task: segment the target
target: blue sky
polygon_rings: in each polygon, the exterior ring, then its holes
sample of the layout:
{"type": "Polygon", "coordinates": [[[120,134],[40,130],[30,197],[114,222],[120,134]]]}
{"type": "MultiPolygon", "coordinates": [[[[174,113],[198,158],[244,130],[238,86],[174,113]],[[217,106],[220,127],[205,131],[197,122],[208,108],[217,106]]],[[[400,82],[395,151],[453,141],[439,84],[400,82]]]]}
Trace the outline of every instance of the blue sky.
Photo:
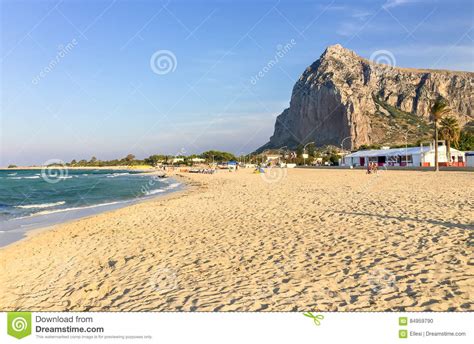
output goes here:
{"type": "Polygon", "coordinates": [[[377,50],[389,50],[399,66],[474,71],[473,1],[386,0],[382,1],[163,1],[64,1],[1,1],[1,54],[2,110],[0,164],[40,164],[50,159],[111,159],[132,153],[141,158],[155,153],[178,154],[198,153],[210,149],[228,150],[238,154],[250,152],[266,142],[272,133],[275,117],[288,105],[293,85],[305,68],[318,58],[328,45],[339,43],[368,59],[377,50]],[[253,79],[282,50],[284,55],[257,80],[253,79]],[[169,65],[159,63],[168,57],[169,65]]]}

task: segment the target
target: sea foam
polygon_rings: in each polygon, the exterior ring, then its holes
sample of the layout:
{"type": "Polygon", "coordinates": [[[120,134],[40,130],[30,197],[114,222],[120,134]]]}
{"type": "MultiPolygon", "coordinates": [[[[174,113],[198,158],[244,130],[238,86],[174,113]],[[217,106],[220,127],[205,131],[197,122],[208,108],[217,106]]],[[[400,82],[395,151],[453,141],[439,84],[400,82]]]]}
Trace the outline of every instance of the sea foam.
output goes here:
{"type": "Polygon", "coordinates": [[[21,205],[15,207],[17,208],[27,209],[34,208],[48,208],[65,204],[65,201],[61,201],[53,203],[34,204],[26,205],[21,205]]]}

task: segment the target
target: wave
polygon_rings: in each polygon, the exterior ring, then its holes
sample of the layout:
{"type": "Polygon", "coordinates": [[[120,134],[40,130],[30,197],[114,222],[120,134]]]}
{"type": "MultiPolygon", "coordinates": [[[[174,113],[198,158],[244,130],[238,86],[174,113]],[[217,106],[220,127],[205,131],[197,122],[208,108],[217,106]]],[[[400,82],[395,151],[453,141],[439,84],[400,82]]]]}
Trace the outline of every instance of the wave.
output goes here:
{"type": "Polygon", "coordinates": [[[171,183],[173,184],[169,184],[166,188],[167,189],[173,189],[181,185],[180,183],[171,183]]]}
{"type": "Polygon", "coordinates": [[[50,203],[36,204],[24,205],[16,206],[16,208],[28,209],[33,208],[48,208],[56,206],[65,204],[67,202],[63,201],[58,201],[60,202],[50,203]]]}
{"type": "Polygon", "coordinates": [[[146,192],[145,195],[151,195],[159,193],[162,193],[166,191],[167,190],[161,189],[157,189],[155,190],[151,190],[146,192]]]}
{"type": "Polygon", "coordinates": [[[17,175],[16,171],[15,173],[9,173],[6,175],[10,176],[14,176],[17,175]]]}
{"type": "Polygon", "coordinates": [[[29,215],[31,216],[44,215],[62,212],[77,210],[80,210],[94,208],[104,206],[117,204],[122,203],[124,203],[124,201],[117,201],[115,202],[111,202],[93,205],[80,207],[75,207],[60,209],[42,211],[29,215]]]}
{"type": "Polygon", "coordinates": [[[38,179],[41,177],[39,176],[38,176],[34,175],[36,176],[31,176],[15,177],[9,177],[6,179],[17,179],[15,180],[24,179],[38,179]]]}
{"type": "Polygon", "coordinates": [[[114,173],[111,175],[107,175],[107,178],[112,178],[124,175],[128,175],[131,173],[125,172],[123,173],[114,173]]]}

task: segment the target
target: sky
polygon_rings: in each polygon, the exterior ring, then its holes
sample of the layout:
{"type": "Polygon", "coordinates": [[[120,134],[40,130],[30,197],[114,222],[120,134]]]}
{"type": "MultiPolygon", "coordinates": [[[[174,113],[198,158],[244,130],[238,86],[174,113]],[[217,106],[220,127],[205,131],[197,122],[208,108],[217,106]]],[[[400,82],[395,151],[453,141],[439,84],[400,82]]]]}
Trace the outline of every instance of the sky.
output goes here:
{"type": "Polygon", "coordinates": [[[1,0],[1,125],[0,166],[42,164],[51,160],[89,159],[93,156],[103,160],[123,157],[130,153],[142,158],[154,154],[187,155],[214,149],[246,154],[266,143],[273,132],[275,118],[288,106],[293,85],[307,66],[319,58],[327,46],[338,43],[366,58],[381,56],[397,66],[474,71],[474,6],[472,1],[400,0],[364,1],[244,1],[131,1],[117,0],[9,1],[1,0]]]}

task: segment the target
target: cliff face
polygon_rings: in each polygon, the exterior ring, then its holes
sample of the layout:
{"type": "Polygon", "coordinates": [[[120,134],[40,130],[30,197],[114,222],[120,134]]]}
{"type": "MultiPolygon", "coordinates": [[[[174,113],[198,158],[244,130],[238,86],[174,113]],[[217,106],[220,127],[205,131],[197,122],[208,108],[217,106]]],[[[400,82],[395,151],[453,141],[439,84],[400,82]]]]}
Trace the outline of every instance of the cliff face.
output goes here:
{"type": "Polygon", "coordinates": [[[473,120],[474,91],[474,73],[400,68],[377,64],[360,57],[353,52],[337,44],[327,48],[320,58],[306,69],[294,86],[289,107],[277,117],[274,133],[269,142],[258,150],[281,147],[286,145],[291,148],[313,141],[319,146],[330,144],[340,146],[343,138],[350,137],[344,141],[344,148],[355,148],[365,144],[389,144],[404,143],[406,134],[409,140],[428,137],[432,134],[429,122],[429,110],[435,99],[440,95],[446,99],[461,125],[473,120]]]}

